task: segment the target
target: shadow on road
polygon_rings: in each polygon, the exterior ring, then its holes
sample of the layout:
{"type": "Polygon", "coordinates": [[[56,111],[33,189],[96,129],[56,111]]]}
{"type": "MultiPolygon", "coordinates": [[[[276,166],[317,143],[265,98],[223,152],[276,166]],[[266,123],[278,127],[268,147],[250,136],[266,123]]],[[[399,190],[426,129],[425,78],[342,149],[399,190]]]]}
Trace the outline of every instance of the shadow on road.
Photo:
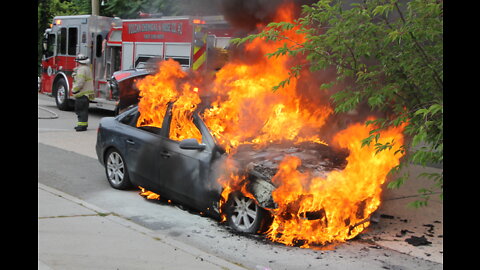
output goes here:
{"type": "MultiPolygon", "coordinates": [[[[102,109],[98,108],[94,108],[90,107],[89,110],[89,114],[94,116],[103,117],[111,117],[115,116],[115,113],[112,111],[102,109]]],[[[89,105],[92,106],[92,104],[89,105]]]]}

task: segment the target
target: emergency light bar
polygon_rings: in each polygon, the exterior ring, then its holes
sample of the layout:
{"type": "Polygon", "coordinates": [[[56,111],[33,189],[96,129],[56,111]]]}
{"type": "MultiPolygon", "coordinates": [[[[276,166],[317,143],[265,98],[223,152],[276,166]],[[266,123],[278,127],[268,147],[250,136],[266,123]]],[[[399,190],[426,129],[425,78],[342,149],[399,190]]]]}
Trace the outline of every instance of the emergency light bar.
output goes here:
{"type": "Polygon", "coordinates": [[[196,24],[205,24],[205,21],[203,20],[197,19],[193,19],[193,23],[196,24]]]}

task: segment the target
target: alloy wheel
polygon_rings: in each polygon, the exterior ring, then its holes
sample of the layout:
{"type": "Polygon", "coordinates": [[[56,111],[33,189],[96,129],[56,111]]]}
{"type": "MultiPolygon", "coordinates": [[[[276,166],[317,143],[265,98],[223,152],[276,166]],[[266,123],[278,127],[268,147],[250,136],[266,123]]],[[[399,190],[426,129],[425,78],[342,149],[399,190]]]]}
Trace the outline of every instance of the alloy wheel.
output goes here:
{"type": "Polygon", "coordinates": [[[232,213],[231,218],[235,226],[242,230],[248,230],[254,225],[256,220],[258,216],[257,213],[259,209],[257,205],[253,199],[236,195],[238,194],[232,194],[233,198],[232,213]]]}
{"type": "Polygon", "coordinates": [[[124,179],[125,173],[125,168],[123,160],[119,153],[115,152],[113,152],[108,156],[107,163],[107,175],[110,182],[115,185],[120,185],[124,179]]]}

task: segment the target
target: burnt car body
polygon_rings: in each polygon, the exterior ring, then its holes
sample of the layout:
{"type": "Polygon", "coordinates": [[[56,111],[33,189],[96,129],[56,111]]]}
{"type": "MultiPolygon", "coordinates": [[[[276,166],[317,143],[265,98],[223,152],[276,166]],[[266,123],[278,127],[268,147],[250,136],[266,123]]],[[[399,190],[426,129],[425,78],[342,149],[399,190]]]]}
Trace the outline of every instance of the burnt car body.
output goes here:
{"type": "Polygon", "coordinates": [[[145,77],[145,76],[153,74],[156,71],[152,69],[128,69],[130,70],[125,70],[114,72],[112,76],[108,81],[113,97],[119,101],[116,108],[115,113],[118,114],[126,110],[130,106],[138,103],[139,97],[139,91],[135,84],[137,80],[145,77]]]}
{"type": "MultiPolygon", "coordinates": [[[[139,186],[156,193],[175,202],[188,206],[216,218],[220,218],[219,202],[221,197],[222,187],[217,181],[220,166],[226,157],[224,149],[218,145],[205,124],[197,113],[193,114],[192,120],[202,135],[201,144],[195,139],[187,139],[180,141],[176,141],[169,138],[169,132],[173,107],[171,103],[167,109],[161,128],[150,126],[137,127],[136,123],[139,116],[138,106],[133,106],[115,117],[104,117],[100,122],[97,135],[96,150],[99,162],[105,167],[106,177],[112,187],[119,189],[127,189],[133,186],[139,186]]],[[[247,187],[258,200],[254,200],[245,197],[238,193],[233,193],[225,204],[228,224],[235,230],[248,233],[255,233],[268,228],[269,212],[264,209],[267,205],[272,205],[271,193],[275,187],[269,181],[252,172],[247,179],[247,187]]]]}

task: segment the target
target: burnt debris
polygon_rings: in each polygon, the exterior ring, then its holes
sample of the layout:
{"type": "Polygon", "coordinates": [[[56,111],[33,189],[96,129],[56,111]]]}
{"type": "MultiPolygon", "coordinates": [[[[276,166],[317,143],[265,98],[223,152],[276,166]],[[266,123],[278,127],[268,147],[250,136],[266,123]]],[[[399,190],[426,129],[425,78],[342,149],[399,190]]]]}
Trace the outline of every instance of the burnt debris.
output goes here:
{"type": "Polygon", "coordinates": [[[272,179],[278,170],[278,166],[285,156],[295,156],[301,159],[302,163],[297,169],[303,173],[308,171],[314,176],[325,177],[327,173],[333,170],[343,170],[347,164],[346,158],[349,153],[344,150],[338,150],[322,144],[310,142],[304,142],[297,144],[290,143],[276,144],[272,144],[260,149],[256,149],[251,145],[246,144],[239,146],[236,153],[231,156],[244,168],[248,167],[261,174],[267,179],[272,179]]]}
{"type": "Polygon", "coordinates": [[[416,246],[429,245],[433,243],[429,241],[425,238],[426,237],[422,235],[421,237],[413,236],[412,236],[409,238],[405,239],[406,242],[414,246],[416,246]]]}

